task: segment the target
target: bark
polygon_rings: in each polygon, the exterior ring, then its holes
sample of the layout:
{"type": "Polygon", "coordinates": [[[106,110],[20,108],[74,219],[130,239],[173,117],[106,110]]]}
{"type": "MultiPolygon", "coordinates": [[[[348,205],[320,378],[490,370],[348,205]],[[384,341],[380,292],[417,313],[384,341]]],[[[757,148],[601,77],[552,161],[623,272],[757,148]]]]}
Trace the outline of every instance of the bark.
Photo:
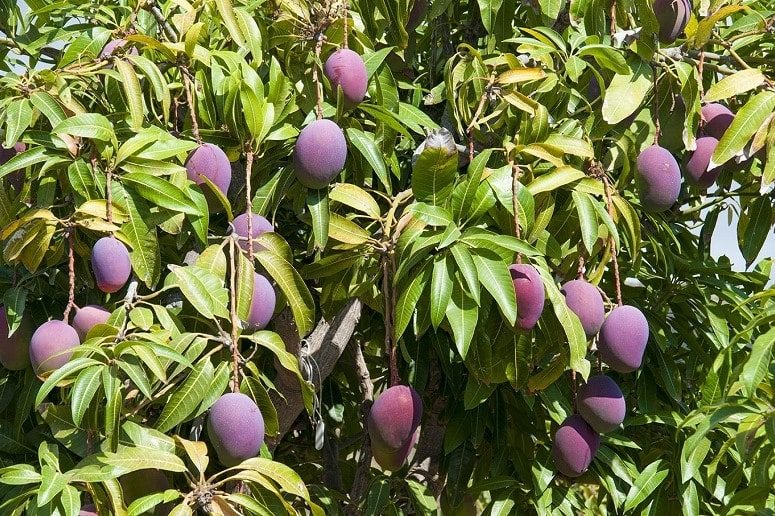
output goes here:
{"type": "Polygon", "coordinates": [[[348,515],[357,515],[359,511],[359,504],[366,490],[368,483],[372,459],[369,435],[367,429],[367,422],[373,399],[373,385],[359,342],[353,342],[349,347],[351,352],[353,363],[357,372],[362,399],[361,410],[362,422],[364,429],[364,434],[358,458],[358,462],[350,494],[350,503],[344,512],[348,515]]]}
{"type": "MultiPolygon", "coordinates": [[[[361,314],[362,304],[359,299],[350,299],[331,322],[321,319],[311,334],[302,342],[298,335],[292,317],[287,309],[278,315],[275,325],[275,329],[285,342],[286,350],[300,358],[302,354],[311,365],[310,378],[317,390],[324,380],[329,376],[351,338],[361,314]]],[[[270,393],[273,403],[277,410],[279,421],[279,434],[267,443],[272,450],[276,447],[304,409],[304,405],[298,378],[275,362],[278,375],[276,382],[279,393],[274,391],[270,393]]]]}
{"type": "Polygon", "coordinates": [[[446,422],[442,420],[441,415],[446,405],[447,400],[443,397],[441,388],[442,376],[436,357],[431,360],[431,368],[429,381],[424,400],[431,402],[425,412],[416,451],[408,474],[410,478],[427,485],[437,500],[440,496],[445,483],[440,473],[440,463],[443,453],[443,442],[446,429],[446,422]]]}

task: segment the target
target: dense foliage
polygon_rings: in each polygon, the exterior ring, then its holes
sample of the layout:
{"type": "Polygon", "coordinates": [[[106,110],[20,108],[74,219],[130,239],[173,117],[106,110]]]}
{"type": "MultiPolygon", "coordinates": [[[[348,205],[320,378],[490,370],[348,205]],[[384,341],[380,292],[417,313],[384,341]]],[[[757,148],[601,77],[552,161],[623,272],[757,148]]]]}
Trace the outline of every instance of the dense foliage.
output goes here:
{"type": "Polygon", "coordinates": [[[26,1],[27,8],[0,1],[0,123],[3,147],[0,168],[0,514],[176,514],[472,514],[771,514],[775,508],[775,410],[772,257],[757,257],[772,227],[775,175],[775,12],[768,1],[671,1],[361,0],[99,0],[26,1]],[[712,259],[709,245],[718,219],[737,214],[738,245],[750,270],[736,273],[726,258],[712,259]]]}

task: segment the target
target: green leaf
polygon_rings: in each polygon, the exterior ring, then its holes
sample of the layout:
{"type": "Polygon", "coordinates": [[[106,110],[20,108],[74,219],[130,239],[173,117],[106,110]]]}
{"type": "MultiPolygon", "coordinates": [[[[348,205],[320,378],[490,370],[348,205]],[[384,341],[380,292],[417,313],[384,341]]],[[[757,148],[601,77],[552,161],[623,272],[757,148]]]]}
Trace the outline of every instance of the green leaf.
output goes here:
{"type": "Polygon", "coordinates": [[[414,505],[418,514],[435,514],[438,508],[436,500],[429,487],[409,478],[405,479],[409,493],[413,500],[414,505]]]}
{"type": "Polygon", "coordinates": [[[616,74],[605,93],[602,110],[604,120],[610,124],[615,124],[625,119],[641,106],[646,95],[652,86],[652,70],[649,64],[637,57],[633,57],[628,62],[632,74],[616,74]]]}
{"type": "Polygon", "coordinates": [[[134,273],[148,286],[152,285],[157,279],[160,272],[160,256],[155,227],[148,225],[140,213],[148,213],[148,208],[143,199],[136,199],[117,181],[113,181],[113,200],[128,216],[129,220],[123,224],[117,235],[122,237],[131,247],[130,257],[134,273]]]}
{"type": "Polygon", "coordinates": [[[457,281],[454,285],[451,300],[446,309],[446,316],[452,331],[455,343],[460,356],[465,359],[472,340],[478,319],[478,306],[466,291],[465,291],[457,281]]]}
{"type": "Polygon", "coordinates": [[[746,267],[749,267],[755,261],[767,238],[770,233],[773,219],[773,213],[770,199],[765,196],[755,198],[748,207],[747,216],[739,219],[747,221],[742,238],[743,244],[741,248],[742,254],[746,261],[746,267]]]}
{"type": "Polygon", "coordinates": [[[253,299],[253,294],[255,273],[253,264],[244,253],[241,252],[239,247],[235,246],[234,251],[236,255],[237,264],[236,279],[236,306],[237,314],[240,320],[245,321],[248,319],[253,299]]]}
{"type": "Polygon", "coordinates": [[[459,243],[451,247],[452,254],[457,264],[458,268],[464,279],[469,292],[478,306],[480,299],[480,284],[477,269],[470,252],[465,244],[459,243]]]}
{"type": "Polygon", "coordinates": [[[542,267],[536,267],[541,275],[548,298],[552,305],[554,312],[568,339],[570,366],[572,370],[579,371],[585,371],[583,361],[586,355],[587,347],[586,335],[576,314],[569,309],[562,294],[558,288],[551,275],[542,267]]]}
{"type": "Polygon", "coordinates": [[[75,382],[71,391],[71,410],[73,422],[76,426],[80,426],[84,414],[90,405],[97,391],[101,384],[101,372],[102,366],[92,366],[82,370],[79,374],[75,382]]]}
{"type": "Polygon", "coordinates": [[[304,337],[314,328],[314,301],[307,287],[298,272],[285,259],[271,251],[258,251],[255,256],[261,264],[278,285],[288,301],[291,308],[299,335],[304,337]]]}
{"type": "Polygon", "coordinates": [[[207,319],[212,319],[216,317],[229,318],[229,313],[227,305],[228,292],[220,279],[211,272],[198,266],[171,266],[171,271],[175,278],[175,283],[187,299],[202,316],[207,319]]]}
{"type": "Polygon", "coordinates": [[[409,324],[412,316],[423,293],[428,284],[430,276],[430,267],[426,267],[413,277],[411,282],[407,288],[401,292],[396,305],[396,310],[394,326],[394,339],[398,340],[404,332],[409,324]]]}
{"type": "Polygon", "coordinates": [[[639,474],[633,485],[628,492],[623,511],[626,513],[635,508],[649,497],[654,490],[666,479],[670,472],[667,468],[661,469],[663,461],[659,460],[650,464],[639,474]]]}
{"type": "Polygon", "coordinates": [[[139,80],[133,66],[127,61],[120,59],[115,59],[114,63],[121,77],[121,83],[123,87],[129,110],[131,122],[130,127],[136,131],[142,128],[144,117],[143,95],[139,80]]]}
{"type": "Polygon", "coordinates": [[[112,123],[104,116],[96,113],[87,113],[83,114],[79,114],[64,120],[55,126],[51,131],[55,134],[67,134],[73,136],[78,136],[108,142],[116,139],[112,123]]]}
{"type": "Polygon", "coordinates": [[[759,69],[745,69],[725,77],[717,83],[712,84],[705,94],[704,99],[705,102],[713,102],[726,99],[746,92],[758,88],[765,80],[765,76],[759,69]]]}
{"type": "Polygon", "coordinates": [[[388,193],[391,193],[391,186],[383,156],[375,142],[376,136],[358,129],[350,127],[346,130],[349,141],[361,154],[366,160],[383,185],[384,185],[388,193]]]}
{"type": "Polygon", "coordinates": [[[452,215],[445,208],[421,202],[411,204],[410,211],[415,217],[429,225],[434,226],[446,226],[452,223],[452,215]]]}
{"type": "Polygon", "coordinates": [[[368,215],[375,219],[379,219],[381,215],[381,211],[378,204],[370,194],[361,188],[355,185],[347,183],[337,183],[329,193],[329,200],[343,204],[368,215]]]}
{"type": "Polygon", "coordinates": [[[583,172],[568,166],[564,166],[558,168],[551,172],[539,176],[526,185],[526,189],[534,196],[540,193],[545,192],[552,191],[560,187],[580,180],[588,176],[583,172]]]}
{"type": "Polygon", "coordinates": [[[436,255],[434,260],[433,271],[431,281],[430,299],[431,321],[434,328],[438,327],[445,315],[446,308],[451,298],[454,273],[454,269],[452,266],[452,259],[447,253],[436,255]]]}
{"type": "Polygon", "coordinates": [[[594,246],[598,238],[598,223],[593,201],[588,194],[574,190],[572,195],[579,219],[582,238],[585,247],[590,254],[593,252],[594,246]]]}
{"type": "Polygon", "coordinates": [[[185,192],[167,180],[145,173],[137,172],[121,175],[122,180],[128,183],[143,197],[161,207],[175,211],[193,215],[201,215],[200,210],[186,194],[185,192]]]}
{"type": "Polygon", "coordinates": [[[29,99],[23,98],[12,101],[7,107],[5,114],[5,125],[6,129],[4,143],[5,148],[11,148],[16,144],[24,131],[26,131],[32,122],[32,107],[29,99]]]}
{"type": "Polygon", "coordinates": [[[745,388],[746,395],[751,399],[755,394],[758,387],[766,377],[768,370],[772,364],[771,356],[773,346],[775,343],[775,326],[756,339],[753,344],[750,355],[744,366],[740,377],[745,388]]]}
{"type": "Polygon", "coordinates": [[[517,316],[517,309],[513,283],[507,265],[497,253],[485,248],[475,248],[470,251],[478,273],[478,277],[481,283],[494,299],[496,304],[506,320],[513,326],[516,322],[517,316]]]}
{"type": "Polygon", "coordinates": [[[50,154],[48,149],[40,146],[36,146],[16,155],[0,166],[0,178],[1,178],[11,173],[28,167],[32,165],[46,161],[56,157],[55,155],[50,154]]]}
{"type": "Polygon", "coordinates": [[[434,146],[430,146],[428,139],[422,152],[414,164],[411,180],[413,193],[418,201],[425,202],[438,206],[442,205],[452,193],[455,180],[457,176],[458,158],[458,153],[450,134],[449,138],[434,136],[428,137],[433,139],[434,146]]]}
{"type": "Polygon", "coordinates": [[[390,483],[388,478],[384,476],[380,476],[373,480],[366,496],[364,514],[374,515],[381,514],[385,514],[385,510],[389,502],[390,494],[390,483]]]}
{"type": "Polygon", "coordinates": [[[31,93],[30,98],[32,105],[42,113],[49,121],[52,127],[56,125],[66,118],[66,114],[56,99],[46,92],[40,90],[31,93]]]}
{"type": "Polygon", "coordinates": [[[329,230],[330,214],[328,194],[327,189],[308,190],[307,201],[307,206],[311,215],[316,248],[321,249],[325,248],[329,235],[329,230]]]}
{"type": "Polygon", "coordinates": [[[218,15],[219,14],[231,37],[237,45],[241,47],[245,46],[245,41],[239,27],[231,0],[215,0],[218,15]]]}
{"type": "Polygon", "coordinates": [[[40,388],[36,397],[34,405],[37,406],[41,404],[49,393],[54,389],[59,382],[74,375],[75,373],[92,365],[98,365],[101,363],[91,358],[84,357],[71,360],[64,365],[53,372],[46,380],[40,388]]]}
{"type": "Polygon", "coordinates": [[[197,364],[189,374],[185,382],[175,391],[164,405],[162,412],[154,427],[161,432],[167,432],[188,418],[197,408],[205,396],[214,376],[214,368],[208,357],[197,364]]]}
{"type": "Polygon", "coordinates": [[[599,44],[591,44],[581,48],[577,55],[579,57],[592,56],[599,65],[609,69],[615,73],[625,75],[629,73],[629,68],[624,58],[620,52],[610,46],[599,44]]]}
{"type": "Polygon", "coordinates": [[[713,169],[725,163],[741,152],[750,139],[765,120],[775,109],[775,91],[762,91],[750,99],[736,114],[731,124],[725,132],[714,151],[708,169],[713,169]]]}
{"type": "Polygon", "coordinates": [[[52,467],[45,464],[41,469],[41,480],[40,489],[37,494],[37,504],[40,508],[54,499],[67,485],[67,477],[52,467]]]}

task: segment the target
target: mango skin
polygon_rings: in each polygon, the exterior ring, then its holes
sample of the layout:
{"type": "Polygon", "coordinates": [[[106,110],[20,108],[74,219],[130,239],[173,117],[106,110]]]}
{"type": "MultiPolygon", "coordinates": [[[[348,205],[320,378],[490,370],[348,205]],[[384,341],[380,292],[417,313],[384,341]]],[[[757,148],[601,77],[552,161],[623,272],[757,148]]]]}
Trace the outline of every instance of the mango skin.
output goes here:
{"type": "Polygon", "coordinates": [[[331,84],[335,93],[340,86],[346,103],[350,107],[354,106],[363,101],[368,88],[368,77],[365,65],[361,56],[355,52],[349,49],[342,48],[330,54],[324,66],[324,71],[331,84]]]}
{"type": "Polygon", "coordinates": [[[545,301],[545,292],[542,280],[539,273],[535,267],[529,264],[512,264],[509,268],[515,292],[517,308],[517,327],[523,330],[530,330],[534,328],[542,313],[545,301]]]}
{"type": "Polygon", "coordinates": [[[735,117],[734,113],[725,106],[718,103],[710,103],[701,107],[701,116],[704,123],[701,130],[702,135],[707,136],[711,136],[719,140],[721,140],[726,131],[733,121],[735,117]]]}
{"type": "Polygon", "coordinates": [[[321,189],[327,187],[343,169],[347,158],[347,145],[343,131],[335,122],[327,119],[320,119],[312,122],[301,130],[295,145],[294,156],[295,173],[298,180],[306,187],[312,189],[321,189]]]}
{"type": "Polygon", "coordinates": [[[207,435],[221,463],[225,466],[230,467],[235,466],[247,459],[257,456],[264,441],[265,433],[264,419],[259,408],[252,399],[242,393],[228,393],[221,396],[211,408],[207,421],[207,435]]]}
{"type": "Polygon", "coordinates": [[[568,417],[557,430],[553,438],[552,452],[554,463],[558,471],[568,477],[574,478],[583,474],[589,467],[600,445],[600,437],[584,420],[580,415],[575,414],[568,417]]]}
{"type": "Polygon", "coordinates": [[[565,283],[561,288],[561,292],[565,297],[567,306],[578,316],[587,337],[590,338],[598,333],[605,319],[605,309],[602,297],[597,287],[586,281],[577,279],[565,283]]]}
{"type": "Polygon", "coordinates": [[[626,413],[626,403],[622,391],[613,379],[603,374],[589,377],[588,382],[579,389],[577,400],[577,407],[580,414],[589,425],[598,433],[608,433],[618,428],[624,420],[626,413]]]}
{"type": "Polygon", "coordinates": [[[75,329],[64,321],[58,320],[51,320],[41,325],[33,334],[29,346],[30,361],[34,371],[39,377],[44,377],[67,363],[71,358],[74,348],[80,345],[80,340],[75,329]]]}
{"type": "Polygon", "coordinates": [[[367,422],[367,428],[369,433],[373,455],[378,464],[384,469],[390,471],[395,471],[403,467],[417,439],[417,429],[420,424],[423,410],[422,401],[418,393],[411,386],[397,385],[386,389],[372,405],[367,422]]]}
{"type": "Polygon", "coordinates": [[[100,238],[92,248],[91,263],[97,286],[102,291],[106,293],[114,293],[123,288],[130,276],[132,270],[129,252],[124,244],[113,236],[100,238]]]}
{"type": "Polygon", "coordinates": [[[103,307],[96,305],[88,305],[77,309],[77,310],[72,322],[72,325],[78,334],[81,341],[85,340],[88,333],[93,327],[99,324],[105,324],[110,317],[111,313],[103,307]]]}
{"type": "Polygon", "coordinates": [[[255,273],[253,291],[249,316],[246,322],[246,327],[251,330],[257,330],[264,329],[272,319],[276,304],[276,293],[273,286],[267,278],[259,273],[255,273]]]}
{"type": "Polygon", "coordinates": [[[692,5],[690,0],[655,0],[653,3],[653,9],[659,25],[659,39],[661,43],[671,44],[682,34],[691,16],[692,10],[692,5]]]}
{"type": "Polygon", "coordinates": [[[621,373],[627,373],[635,371],[641,366],[644,353],[649,337],[649,329],[647,320],[641,311],[634,306],[624,305],[615,308],[610,312],[602,326],[599,334],[598,349],[601,360],[614,370],[621,373]]]}
{"type": "MultiPolygon", "coordinates": [[[[234,233],[240,237],[239,245],[246,253],[248,249],[248,214],[244,213],[234,218],[231,223],[234,233]]],[[[263,216],[256,214],[251,214],[252,218],[252,237],[254,239],[267,232],[274,232],[274,226],[263,216]]],[[[253,252],[255,253],[265,249],[259,244],[253,241],[253,252]]]]}
{"type": "Polygon", "coordinates": [[[663,212],[671,208],[678,198],[681,190],[681,173],[677,162],[671,153],[666,149],[657,145],[652,145],[641,152],[637,159],[637,174],[636,179],[640,201],[646,210],[652,212],[663,212]]]}

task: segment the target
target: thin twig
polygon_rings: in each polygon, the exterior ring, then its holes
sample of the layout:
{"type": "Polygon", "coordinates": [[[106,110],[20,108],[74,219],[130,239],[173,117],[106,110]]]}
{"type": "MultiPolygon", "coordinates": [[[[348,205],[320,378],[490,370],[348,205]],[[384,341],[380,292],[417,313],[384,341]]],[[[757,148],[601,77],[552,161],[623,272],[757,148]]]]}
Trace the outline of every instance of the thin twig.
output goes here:
{"type": "Polygon", "coordinates": [[[348,29],[349,9],[348,0],[344,0],[343,7],[343,46],[346,50],[348,47],[348,29]]]}
{"type": "Polygon", "coordinates": [[[389,363],[390,386],[398,385],[400,381],[397,364],[396,347],[393,341],[393,315],[392,311],[393,299],[391,292],[391,281],[392,277],[390,274],[391,267],[390,262],[390,256],[391,250],[388,243],[388,247],[384,252],[382,259],[382,270],[383,274],[382,281],[382,289],[384,301],[385,335],[385,348],[389,363]]]}
{"type": "MultiPolygon", "coordinates": [[[[623,303],[622,298],[620,274],[618,264],[617,251],[613,235],[612,233],[609,237],[609,243],[611,250],[612,260],[614,275],[617,305],[621,307],[623,303]]],[[[603,179],[606,198],[606,203],[609,216],[613,219],[614,213],[611,190],[611,186],[607,175],[603,174],[602,181],[603,179]]]]}
{"type": "Polygon", "coordinates": [[[469,163],[473,160],[474,154],[473,130],[477,122],[483,111],[485,103],[496,77],[495,72],[492,72],[485,88],[480,98],[479,103],[470,123],[469,124],[466,130],[468,141],[469,163]]]}
{"type": "Polygon", "coordinates": [[[236,295],[237,275],[235,255],[238,251],[234,239],[230,239],[229,243],[230,265],[230,310],[231,332],[232,369],[231,392],[239,392],[240,376],[240,367],[239,362],[240,356],[238,342],[238,320],[236,304],[236,295]]]}
{"type": "Polygon", "coordinates": [[[177,36],[171,26],[167,21],[160,9],[154,0],[148,0],[145,4],[144,8],[151,12],[164,33],[170,41],[175,42],[177,41],[177,36]]]}
{"type": "Polygon", "coordinates": [[[248,257],[251,263],[253,263],[254,256],[253,247],[253,215],[252,211],[251,182],[252,168],[254,156],[252,146],[248,143],[246,155],[246,168],[245,172],[246,176],[246,206],[248,237],[248,257]]]}
{"type": "Polygon", "coordinates": [[[612,38],[616,31],[617,22],[616,21],[616,0],[612,0],[610,11],[610,15],[611,19],[610,24],[610,34],[612,38]]]}
{"type": "Polygon", "coordinates": [[[68,323],[70,313],[75,303],[75,272],[74,251],[75,229],[72,225],[66,228],[66,232],[68,243],[68,278],[69,282],[68,303],[63,315],[63,321],[68,323]]]}
{"type": "Polygon", "coordinates": [[[655,69],[653,72],[653,86],[654,94],[653,92],[654,115],[655,132],[654,139],[654,145],[658,145],[661,129],[660,125],[659,112],[658,86],[657,70],[655,69]]]}
{"type": "Polygon", "coordinates": [[[192,133],[197,143],[202,144],[202,140],[200,135],[198,123],[196,115],[196,108],[194,102],[193,89],[191,77],[189,69],[184,63],[179,64],[184,83],[184,88],[188,105],[189,105],[189,113],[191,118],[192,128],[192,133]]]}
{"type": "Polygon", "coordinates": [[[572,407],[573,413],[576,413],[577,407],[576,408],[577,396],[577,374],[575,370],[570,370],[571,381],[571,385],[572,407]]]}
{"type": "MultiPolygon", "coordinates": [[[[520,204],[518,198],[519,181],[520,171],[519,165],[514,164],[512,160],[510,163],[512,170],[512,188],[513,206],[514,216],[515,234],[516,238],[521,239],[521,233],[519,212],[520,204]]],[[[517,251],[516,259],[516,263],[521,264],[522,262],[522,254],[517,251]]]]}
{"type": "Polygon", "coordinates": [[[580,249],[578,258],[577,279],[583,280],[584,279],[585,269],[585,260],[582,249],[581,251],[580,249]]]}
{"type": "Polygon", "coordinates": [[[319,120],[323,118],[323,110],[322,106],[323,100],[323,90],[322,83],[319,78],[318,68],[318,64],[320,61],[320,56],[323,42],[325,37],[322,32],[318,32],[315,36],[315,61],[313,64],[313,82],[315,86],[316,94],[316,118],[319,120]]]}

